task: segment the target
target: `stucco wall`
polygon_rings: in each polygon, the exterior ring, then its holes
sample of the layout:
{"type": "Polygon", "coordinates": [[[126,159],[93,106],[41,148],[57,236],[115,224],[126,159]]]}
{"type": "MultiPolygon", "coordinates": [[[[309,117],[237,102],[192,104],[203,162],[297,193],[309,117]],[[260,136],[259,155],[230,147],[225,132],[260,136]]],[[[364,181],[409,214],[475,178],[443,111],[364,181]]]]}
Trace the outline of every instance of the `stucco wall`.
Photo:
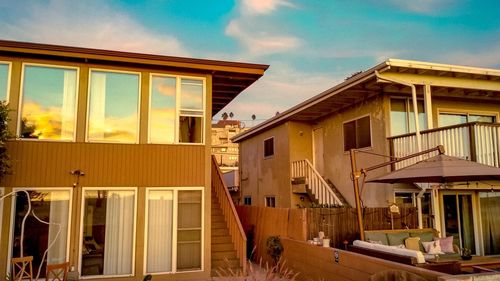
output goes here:
{"type": "Polygon", "coordinates": [[[276,207],[290,207],[290,195],[291,191],[289,159],[290,159],[289,150],[288,129],[286,124],[284,124],[255,136],[240,143],[240,147],[241,191],[242,197],[251,196],[252,206],[264,206],[266,196],[276,196],[276,207]],[[264,140],[274,136],[274,155],[264,159],[264,140]]]}

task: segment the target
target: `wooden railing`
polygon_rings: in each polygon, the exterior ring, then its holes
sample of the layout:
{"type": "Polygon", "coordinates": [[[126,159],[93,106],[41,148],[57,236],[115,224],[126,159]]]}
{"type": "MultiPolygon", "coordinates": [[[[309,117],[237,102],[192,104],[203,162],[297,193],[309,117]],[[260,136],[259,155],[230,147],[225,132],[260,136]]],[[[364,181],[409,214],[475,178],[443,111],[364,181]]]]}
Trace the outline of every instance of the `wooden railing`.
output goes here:
{"type": "Polygon", "coordinates": [[[235,248],[237,257],[239,258],[240,264],[244,274],[246,275],[246,267],[247,263],[246,259],[247,239],[232,200],[228,190],[223,180],[222,174],[217,164],[216,158],[212,155],[211,174],[212,187],[215,192],[228,228],[230,236],[235,248]]]}
{"type": "MultiPolygon", "coordinates": [[[[470,160],[480,163],[492,166],[500,167],[500,123],[484,123],[475,122],[422,131],[421,134],[422,151],[442,144],[445,148],[445,154],[448,155],[470,160]]],[[[389,139],[391,150],[391,156],[400,157],[415,153],[417,152],[415,133],[387,138],[389,139]]],[[[405,167],[425,158],[415,158],[400,162],[395,165],[395,169],[399,169],[405,167]]],[[[425,157],[434,156],[433,154],[425,157]]]]}
{"type": "Polygon", "coordinates": [[[311,191],[318,201],[319,204],[326,204],[331,205],[335,204],[341,206],[343,205],[341,201],[332,190],[328,184],[307,159],[292,162],[291,167],[291,178],[306,178],[306,183],[311,191]]]}

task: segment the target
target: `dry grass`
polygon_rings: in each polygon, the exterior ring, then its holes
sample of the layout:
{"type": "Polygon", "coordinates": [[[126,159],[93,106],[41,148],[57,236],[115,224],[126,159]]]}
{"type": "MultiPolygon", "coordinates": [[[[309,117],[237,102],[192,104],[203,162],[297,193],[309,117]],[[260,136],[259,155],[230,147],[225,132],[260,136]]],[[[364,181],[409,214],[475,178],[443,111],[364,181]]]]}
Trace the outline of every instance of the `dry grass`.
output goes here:
{"type": "Polygon", "coordinates": [[[219,277],[212,280],[244,281],[294,281],[299,274],[290,269],[286,265],[286,261],[279,260],[274,266],[270,267],[267,262],[264,267],[261,260],[258,265],[253,263],[249,260],[247,266],[248,270],[248,274],[246,276],[239,270],[235,272],[230,267],[217,269],[216,272],[219,277]]]}

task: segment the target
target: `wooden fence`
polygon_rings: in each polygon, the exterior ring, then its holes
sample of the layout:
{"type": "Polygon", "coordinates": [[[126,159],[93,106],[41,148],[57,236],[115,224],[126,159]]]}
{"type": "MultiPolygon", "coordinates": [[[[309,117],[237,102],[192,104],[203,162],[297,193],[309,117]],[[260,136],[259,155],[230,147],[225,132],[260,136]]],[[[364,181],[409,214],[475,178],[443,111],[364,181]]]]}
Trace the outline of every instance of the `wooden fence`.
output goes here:
{"type": "MultiPolygon", "coordinates": [[[[247,253],[252,253],[253,260],[257,260],[261,259],[265,262],[272,262],[266,253],[266,241],[269,236],[279,236],[301,241],[311,240],[318,235],[318,231],[323,231],[326,237],[331,239],[331,246],[338,248],[343,248],[343,241],[346,240],[350,242],[359,238],[359,234],[355,209],[350,207],[332,208],[315,208],[299,209],[271,208],[251,206],[235,206],[248,240],[247,253]]],[[[388,208],[365,208],[364,212],[365,230],[391,229],[391,219],[388,208]]],[[[416,228],[417,222],[417,215],[416,208],[400,207],[400,214],[393,216],[394,228],[398,229],[402,228],[403,223],[411,228],[416,228]]]]}

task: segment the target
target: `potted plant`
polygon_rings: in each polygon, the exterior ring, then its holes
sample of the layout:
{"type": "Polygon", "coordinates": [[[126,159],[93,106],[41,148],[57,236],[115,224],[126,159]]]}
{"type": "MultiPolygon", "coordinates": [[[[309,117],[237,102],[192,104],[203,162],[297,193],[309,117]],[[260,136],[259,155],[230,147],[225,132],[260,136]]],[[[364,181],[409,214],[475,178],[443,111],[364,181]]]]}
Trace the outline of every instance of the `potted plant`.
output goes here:
{"type": "Polygon", "coordinates": [[[271,236],[267,238],[266,242],[267,252],[273,260],[275,266],[277,264],[280,258],[283,248],[282,244],[281,244],[279,236],[271,236]]]}
{"type": "Polygon", "coordinates": [[[470,260],[472,258],[471,251],[470,249],[463,247],[460,251],[461,258],[464,260],[470,260]]]}

